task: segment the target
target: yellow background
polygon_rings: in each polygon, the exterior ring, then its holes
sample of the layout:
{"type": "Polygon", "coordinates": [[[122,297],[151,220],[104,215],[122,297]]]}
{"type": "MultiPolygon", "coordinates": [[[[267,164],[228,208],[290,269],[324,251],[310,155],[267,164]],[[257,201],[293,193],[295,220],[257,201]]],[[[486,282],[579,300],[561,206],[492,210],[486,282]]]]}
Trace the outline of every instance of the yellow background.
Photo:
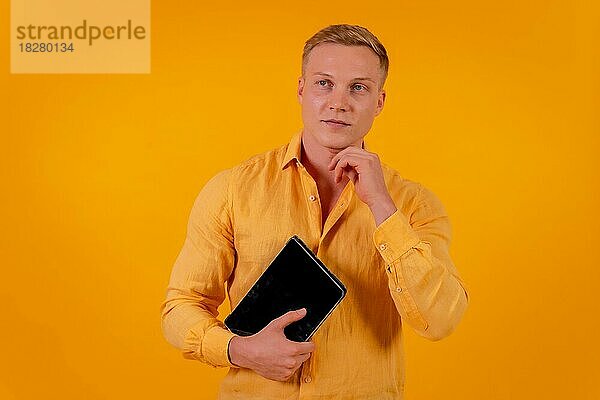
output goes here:
{"type": "Polygon", "coordinates": [[[0,5],[0,100],[1,264],[0,399],[213,399],[224,371],[183,359],[161,336],[159,314],[172,264],[183,242],[188,214],[195,196],[210,176],[257,153],[284,143],[302,126],[295,91],[303,42],[318,29],[331,23],[350,22],[370,27],[389,49],[391,62],[387,104],[368,137],[368,146],[404,175],[433,189],[446,205],[454,226],[453,257],[472,294],[469,310],[458,330],[444,342],[430,343],[407,330],[407,399],[599,399],[599,252],[600,30],[600,5],[594,1],[404,1],[384,3],[331,0],[296,2],[154,2],[152,6],[152,72],[148,75],[9,75],[9,1],[0,5]]]}

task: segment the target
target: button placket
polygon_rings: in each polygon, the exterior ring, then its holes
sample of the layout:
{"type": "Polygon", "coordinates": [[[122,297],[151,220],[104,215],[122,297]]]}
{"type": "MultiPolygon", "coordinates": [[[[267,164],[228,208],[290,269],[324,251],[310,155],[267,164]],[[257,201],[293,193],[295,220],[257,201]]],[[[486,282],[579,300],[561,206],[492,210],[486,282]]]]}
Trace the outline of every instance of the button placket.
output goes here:
{"type": "Polygon", "coordinates": [[[301,167],[299,172],[300,174],[300,181],[307,200],[307,204],[311,218],[310,225],[316,237],[321,237],[322,233],[321,224],[321,207],[319,205],[316,183],[304,167],[301,167]]]}

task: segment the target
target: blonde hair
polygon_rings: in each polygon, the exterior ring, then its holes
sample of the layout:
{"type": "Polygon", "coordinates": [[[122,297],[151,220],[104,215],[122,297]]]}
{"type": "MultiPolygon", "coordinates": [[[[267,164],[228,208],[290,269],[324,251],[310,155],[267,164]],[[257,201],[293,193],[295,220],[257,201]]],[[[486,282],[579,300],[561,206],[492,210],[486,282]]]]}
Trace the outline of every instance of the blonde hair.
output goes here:
{"type": "Polygon", "coordinates": [[[389,61],[386,49],[376,36],[365,28],[357,25],[339,24],[331,25],[322,29],[306,41],[303,51],[302,60],[302,74],[304,74],[306,64],[313,48],[323,43],[331,43],[349,46],[364,46],[369,48],[378,56],[383,78],[381,84],[382,87],[387,76],[389,65],[389,61]]]}

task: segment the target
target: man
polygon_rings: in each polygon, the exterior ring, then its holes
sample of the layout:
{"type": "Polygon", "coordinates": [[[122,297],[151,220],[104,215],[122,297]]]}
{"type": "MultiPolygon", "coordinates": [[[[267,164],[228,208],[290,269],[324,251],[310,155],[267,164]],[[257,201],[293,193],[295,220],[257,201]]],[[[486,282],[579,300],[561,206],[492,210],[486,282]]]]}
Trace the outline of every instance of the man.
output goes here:
{"type": "Polygon", "coordinates": [[[439,200],[423,186],[402,178],[396,171],[380,163],[378,156],[364,148],[363,140],[377,115],[382,111],[386,96],[383,87],[389,63],[385,48],[369,31],[359,26],[335,25],[323,29],[306,42],[297,95],[302,108],[303,130],[287,145],[255,157],[210,179],[197,198],[191,213],[186,240],[174,266],[162,312],[162,327],[167,340],[182,350],[184,356],[215,366],[231,367],[220,388],[220,399],[402,399],[404,380],[402,325],[407,323],[421,335],[435,341],[452,333],[467,306],[467,295],[448,253],[450,230],[448,218],[439,200]],[[349,289],[345,298],[315,334],[311,342],[297,343],[285,339],[283,328],[307,314],[305,309],[288,312],[251,337],[239,337],[229,332],[217,317],[217,307],[225,300],[225,282],[232,307],[239,302],[287,240],[296,233],[349,289]]]}

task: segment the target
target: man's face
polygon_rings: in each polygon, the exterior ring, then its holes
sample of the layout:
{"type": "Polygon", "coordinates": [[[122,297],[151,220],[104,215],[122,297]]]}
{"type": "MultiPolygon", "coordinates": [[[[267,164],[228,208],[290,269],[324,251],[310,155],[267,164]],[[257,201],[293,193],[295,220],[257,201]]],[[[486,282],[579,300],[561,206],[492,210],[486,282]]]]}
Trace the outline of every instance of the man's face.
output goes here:
{"type": "Polygon", "coordinates": [[[363,139],[370,129],[375,118],[382,110],[386,93],[380,89],[383,79],[378,56],[366,46],[350,46],[328,43],[324,43],[313,48],[308,58],[303,76],[299,78],[298,91],[298,98],[302,106],[302,114],[304,126],[304,135],[308,136],[305,140],[310,140],[323,147],[334,150],[340,150],[353,145],[360,147],[363,139]]]}

